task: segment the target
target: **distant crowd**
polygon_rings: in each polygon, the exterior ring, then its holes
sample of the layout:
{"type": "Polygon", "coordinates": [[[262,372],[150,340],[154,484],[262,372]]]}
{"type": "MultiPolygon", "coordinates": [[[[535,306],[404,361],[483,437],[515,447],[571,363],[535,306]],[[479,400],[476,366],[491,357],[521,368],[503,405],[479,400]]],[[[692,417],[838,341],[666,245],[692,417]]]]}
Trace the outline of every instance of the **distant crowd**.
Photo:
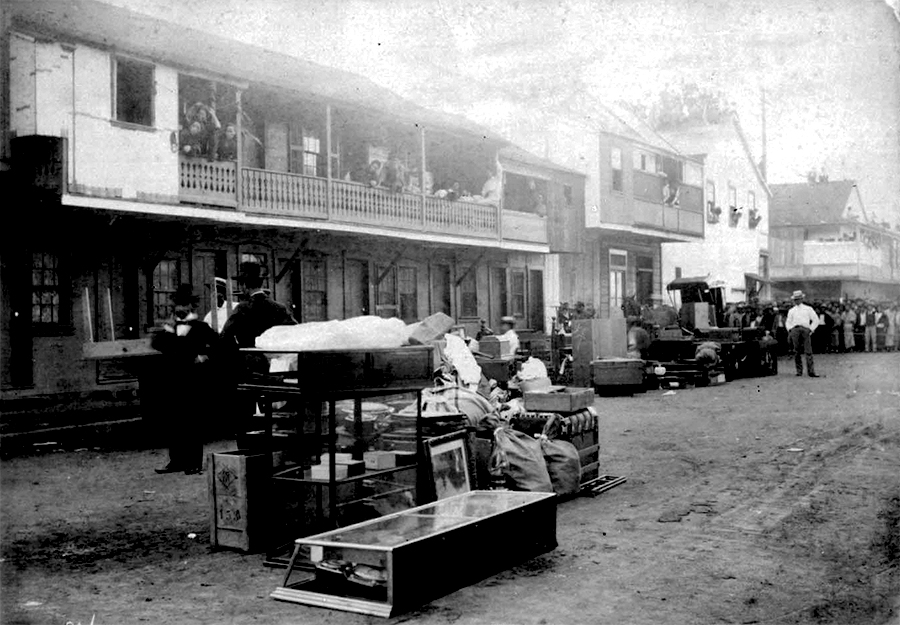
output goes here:
{"type": "MultiPolygon", "coordinates": [[[[816,300],[807,302],[819,316],[820,324],[813,334],[813,348],[816,353],[830,353],[892,351],[900,349],[900,302],[876,302],[859,299],[854,301],[826,301],[816,300]]],[[[724,325],[732,327],[751,328],[759,327],[769,332],[778,342],[783,354],[790,350],[785,323],[788,312],[792,305],[790,301],[768,303],[732,304],[726,307],[724,325]]]]}

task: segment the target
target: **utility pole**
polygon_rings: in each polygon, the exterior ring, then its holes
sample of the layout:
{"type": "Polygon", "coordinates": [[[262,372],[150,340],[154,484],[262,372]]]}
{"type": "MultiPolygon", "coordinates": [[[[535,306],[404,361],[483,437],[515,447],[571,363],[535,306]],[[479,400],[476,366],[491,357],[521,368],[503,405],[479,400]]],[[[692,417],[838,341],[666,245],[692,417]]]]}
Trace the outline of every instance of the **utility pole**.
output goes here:
{"type": "Polygon", "coordinates": [[[761,136],[762,144],[761,149],[760,172],[763,178],[763,180],[767,182],[767,144],[766,111],[766,100],[764,87],[761,87],[761,136]]]}

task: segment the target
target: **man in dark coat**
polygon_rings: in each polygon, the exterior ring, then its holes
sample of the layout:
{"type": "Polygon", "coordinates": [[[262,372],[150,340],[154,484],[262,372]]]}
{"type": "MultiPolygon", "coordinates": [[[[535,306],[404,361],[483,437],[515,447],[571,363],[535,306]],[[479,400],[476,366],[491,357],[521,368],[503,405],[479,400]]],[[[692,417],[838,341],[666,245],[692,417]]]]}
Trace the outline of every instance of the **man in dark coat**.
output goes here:
{"type": "Polygon", "coordinates": [[[213,390],[213,376],[209,357],[214,352],[218,338],[217,334],[194,313],[197,300],[190,284],[180,284],[173,296],[174,317],[165,324],[163,331],[155,334],[151,341],[152,346],[163,354],[160,360],[162,367],[158,392],[164,394],[159,404],[165,411],[160,415],[169,440],[169,463],[164,467],[156,470],[157,474],[182,471],[186,474],[196,474],[202,472],[203,450],[201,435],[203,416],[208,409],[207,404],[213,390]]]}
{"type": "Polygon", "coordinates": [[[248,262],[242,264],[240,270],[240,278],[248,299],[233,310],[223,329],[223,340],[228,347],[235,345],[240,348],[254,347],[256,338],[271,327],[281,325],[293,325],[297,323],[286,306],[272,300],[262,287],[263,281],[260,265],[248,262]]]}

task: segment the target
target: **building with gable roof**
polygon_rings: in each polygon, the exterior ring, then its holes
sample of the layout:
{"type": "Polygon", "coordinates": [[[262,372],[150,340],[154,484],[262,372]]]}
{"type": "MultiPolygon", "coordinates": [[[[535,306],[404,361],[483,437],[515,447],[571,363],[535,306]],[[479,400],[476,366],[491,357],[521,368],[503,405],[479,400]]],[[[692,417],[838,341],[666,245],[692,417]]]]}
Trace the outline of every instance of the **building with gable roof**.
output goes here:
{"type": "Polygon", "coordinates": [[[773,194],[770,211],[771,273],[774,296],[786,297],[799,288],[815,299],[858,299],[886,300],[900,298],[900,233],[873,219],[866,209],[856,182],[851,180],[830,181],[811,176],[806,183],[771,184],[773,194]]]}

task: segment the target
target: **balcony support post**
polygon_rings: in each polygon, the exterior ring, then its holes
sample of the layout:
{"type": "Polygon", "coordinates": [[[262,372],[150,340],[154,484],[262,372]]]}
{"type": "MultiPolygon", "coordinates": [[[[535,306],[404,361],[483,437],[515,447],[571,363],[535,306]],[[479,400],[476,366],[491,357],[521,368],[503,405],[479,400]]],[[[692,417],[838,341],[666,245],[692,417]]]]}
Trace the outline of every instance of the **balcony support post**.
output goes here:
{"type": "Polygon", "coordinates": [[[242,105],[242,91],[238,88],[235,93],[236,105],[236,114],[235,121],[236,141],[235,182],[236,204],[237,210],[243,210],[242,177],[243,151],[243,143],[242,120],[243,116],[242,105]]]}
{"type": "Polygon", "coordinates": [[[332,210],[333,192],[333,180],[331,168],[332,142],[332,111],[330,103],[325,105],[326,128],[325,138],[326,144],[326,217],[330,218],[332,210]]]}
{"type": "Polygon", "coordinates": [[[420,176],[420,209],[422,230],[426,231],[426,191],[425,187],[426,179],[426,155],[425,151],[426,147],[425,132],[424,126],[419,125],[420,152],[420,160],[419,164],[420,176]]]}

